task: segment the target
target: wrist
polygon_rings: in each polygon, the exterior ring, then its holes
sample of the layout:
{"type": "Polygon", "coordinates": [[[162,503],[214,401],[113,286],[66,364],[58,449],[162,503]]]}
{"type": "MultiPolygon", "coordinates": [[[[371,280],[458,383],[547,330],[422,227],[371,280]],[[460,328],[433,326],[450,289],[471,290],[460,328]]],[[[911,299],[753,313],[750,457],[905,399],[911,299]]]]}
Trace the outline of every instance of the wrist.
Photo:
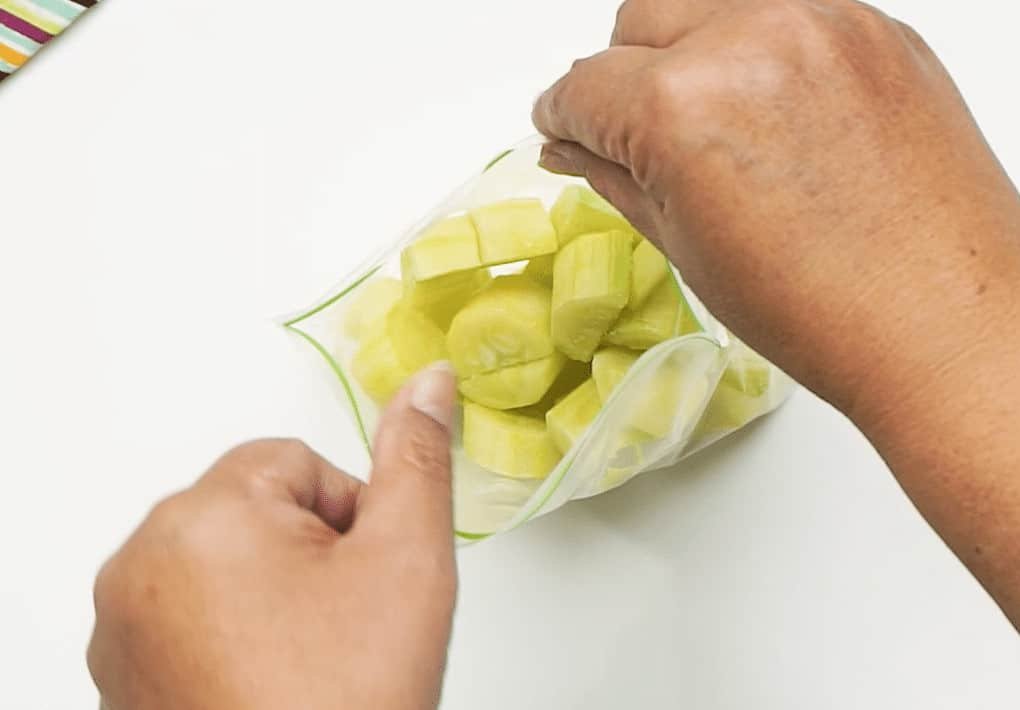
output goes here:
{"type": "MultiPolygon", "coordinates": [[[[1003,608],[1015,625],[1020,626],[1020,549],[1014,531],[1020,528],[1020,490],[1015,482],[1020,460],[1020,432],[1018,420],[1020,397],[1020,299],[1014,293],[1011,304],[1006,298],[986,312],[986,317],[951,331],[959,343],[953,349],[943,348],[944,357],[925,363],[923,353],[940,352],[920,347],[892,358],[897,367],[885,366],[870,391],[862,392],[848,414],[876,447],[917,509],[1003,608]]],[[[1020,284],[1019,271],[1013,284],[1020,284]]]]}
{"type": "Polygon", "coordinates": [[[829,354],[833,376],[826,381],[829,391],[823,393],[867,434],[879,435],[908,417],[927,419],[955,409],[955,404],[969,399],[975,388],[975,378],[1008,379],[1020,361],[1017,342],[1020,337],[1020,209],[997,212],[998,224],[988,225],[989,218],[941,222],[939,231],[929,223],[930,237],[920,240],[898,232],[882,234],[883,241],[895,248],[870,255],[884,264],[874,270],[871,282],[858,284],[859,297],[836,326],[825,328],[826,345],[818,350],[829,354]]]}
{"type": "Polygon", "coordinates": [[[980,410],[1020,385],[1020,309],[1003,303],[965,322],[945,322],[938,337],[902,332],[871,362],[870,375],[860,374],[850,402],[843,412],[867,434],[880,439],[904,435],[924,424],[931,426],[951,423],[969,412],[980,410]]]}

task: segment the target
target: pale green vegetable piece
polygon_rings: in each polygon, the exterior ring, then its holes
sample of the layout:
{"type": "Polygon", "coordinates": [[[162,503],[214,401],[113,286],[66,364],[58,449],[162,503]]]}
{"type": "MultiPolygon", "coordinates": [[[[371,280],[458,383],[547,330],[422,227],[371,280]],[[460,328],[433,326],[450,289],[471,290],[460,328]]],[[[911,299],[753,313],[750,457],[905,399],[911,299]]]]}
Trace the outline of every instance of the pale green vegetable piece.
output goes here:
{"type": "Polygon", "coordinates": [[[600,486],[603,491],[607,491],[620,486],[628,481],[636,475],[636,467],[610,467],[602,480],[600,486]]]}
{"type": "Polygon", "coordinates": [[[719,385],[710,402],[699,425],[696,437],[701,437],[728,433],[737,430],[764,413],[767,408],[767,401],[760,397],[752,396],[723,380],[719,385]]]}
{"type": "Polygon", "coordinates": [[[390,311],[384,320],[365,337],[351,364],[352,373],[367,394],[379,404],[385,404],[410,377],[429,364],[446,358],[444,334],[432,321],[419,311],[401,304],[390,311]]]}
{"type": "Polygon", "coordinates": [[[566,363],[560,374],[542,399],[535,404],[521,409],[520,412],[532,416],[544,418],[549,410],[592,376],[590,363],[584,363],[572,360],[566,358],[566,363]]]}
{"type": "Polygon", "coordinates": [[[490,408],[502,410],[516,409],[533,405],[543,399],[564,368],[567,359],[559,353],[555,353],[549,357],[480,374],[464,379],[460,383],[460,392],[467,398],[490,408]]]}
{"type": "Polygon", "coordinates": [[[497,265],[520,261],[554,253],[558,247],[556,233],[548,213],[539,199],[515,199],[489,205],[471,210],[470,215],[478,234],[479,253],[482,263],[487,266],[497,265]]]}
{"type": "Polygon", "coordinates": [[[551,288],[553,284],[554,269],[555,263],[555,254],[551,254],[531,259],[528,263],[522,273],[533,278],[539,282],[551,288]]]}
{"type": "Polygon", "coordinates": [[[632,427],[657,439],[664,438],[669,435],[677,418],[684,413],[681,406],[685,399],[690,397],[696,393],[683,391],[684,380],[682,372],[675,366],[667,364],[661,366],[654,377],[637,385],[640,389],[634,399],[634,408],[631,414],[630,421],[632,427]]]}
{"type": "Polygon", "coordinates": [[[772,378],[772,369],[769,363],[751,351],[747,350],[734,358],[723,375],[722,381],[735,389],[752,397],[760,397],[768,391],[772,378]]]}
{"type": "Polygon", "coordinates": [[[738,429],[765,412],[768,407],[767,394],[771,385],[773,371],[771,365],[759,355],[741,343],[736,343],[730,362],[721,379],[699,427],[699,435],[708,436],[724,433],[738,429]]]}
{"type": "Polygon", "coordinates": [[[618,321],[614,324],[605,337],[607,343],[640,350],[649,349],[660,343],[677,335],[679,329],[683,298],[673,279],[666,279],[655,289],[644,305],[636,309],[627,308],[622,313],[618,321]]]}
{"type": "Polygon", "coordinates": [[[602,402],[604,403],[608,401],[613,392],[640,357],[641,353],[621,347],[609,347],[598,351],[594,356],[592,364],[592,375],[602,402]]]}
{"type": "Polygon", "coordinates": [[[551,210],[551,216],[561,248],[583,234],[618,230],[627,233],[633,240],[639,238],[637,232],[616,208],[587,186],[572,185],[565,188],[551,210]]]}
{"type": "Polygon", "coordinates": [[[549,411],[546,416],[548,430],[555,444],[563,454],[567,453],[584,434],[600,412],[602,405],[594,380],[588,379],[549,411]]]}
{"type": "MultiPolygon", "coordinates": [[[[638,389],[627,393],[619,406],[628,406],[630,410],[625,417],[631,427],[656,439],[663,438],[669,434],[678,417],[694,417],[693,408],[699,406],[703,400],[707,386],[702,378],[685,378],[683,369],[676,363],[667,361],[658,365],[654,376],[637,379],[631,387],[638,389]]],[[[640,359],[641,353],[617,347],[600,350],[593,359],[593,377],[601,400],[604,406],[633,366],[640,359]]]]}
{"type": "Polygon", "coordinates": [[[632,310],[642,307],[655,289],[666,279],[669,269],[668,262],[665,256],[648,240],[642,239],[635,249],[633,256],[633,270],[631,296],[628,306],[632,310]]]}
{"type": "Polygon", "coordinates": [[[555,350],[550,332],[551,290],[528,277],[519,274],[499,277],[470,301],[454,318],[447,337],[447,346],[456,370],[462,379],[480,374],[549,357],[555,350]]]}
{"type": "Polygon", "coordinates": [[[402,272],[408,274],[414,281],[424,281],[448,274],[482,267],[479,253],[478,238],[473,222],[466,214],[442,220],[428,229],[402,252],[402,272]]]}
{"type": "Polygon", "coordinates": [[[639,473],[646,460],[641,446],[655,440],[648,434],[635,429],[627,429],[622,432],[616,445],[616,451],[610,459],[612,463],[609,467],[600,485],[605,490],[621,485],[639,473]]]}
{"type": "Polygon", "coordinates": [[[545,479],[559,462],[562,456],[554,443],[543,420],[520,414],[495,410],[467,400],[464,405],[463,445],[466,455],[480,466],[496,474],[521,479],[545,479]]]}
{"type": "Polygon", "coordinates": [[[403,288],[400,280],[393,278],[379,278],[368,282],[361,286],[353,297],[344,317],[344,332],[348,337],[359,340],[380,323],[400,300],[403,294],[403,288]]]}
{"type": "Polygon", "coordinates": [[[629,300],[632,263],[632,249],[629,235],[620,231],[585,234],[573,240],[556,255],[553,292],[552,335],[558,349],[572,359],[580,361],[590,361],[601,340],[620,315],[629,300]]]}
{"type": "Polygon", "coordinates": [[[416,281],[410,273],[405,272],[403,282],[405,299],[407,303],[423,312],[444,331],[449,328],[451,322],[456,313],[473,297],[489,284],[493,280],[487,269],[475,270],[451,273],[424,281],[416,281]]]}

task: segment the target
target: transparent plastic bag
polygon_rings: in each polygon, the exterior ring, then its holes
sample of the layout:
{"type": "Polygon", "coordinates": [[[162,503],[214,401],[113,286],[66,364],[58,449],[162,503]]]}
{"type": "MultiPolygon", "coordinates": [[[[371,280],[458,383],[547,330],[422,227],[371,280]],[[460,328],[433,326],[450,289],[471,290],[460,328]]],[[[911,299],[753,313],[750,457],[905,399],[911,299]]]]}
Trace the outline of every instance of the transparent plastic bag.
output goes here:
{"type": "MultiPolygon", "coordinates": [[[[545,479],[520,479],[494,474],[471,460],[464,449],[460,422],[453,436],[455,525],[459,543],[470,543],[507,531],[576,499],[594,496],[622,485],[641,473],[668,467],[781,406],[794,388],[790,379],[741,343],[710,315],[672,269],[669,275],[686,300],[685,309],[697,332],[669,339],[644,352],[607,397],[590,425],[545,479]]],[[[585,184],[580,180],[550,173],[537,166],[543,141],[536,136],[501,155],[379,255],[345,279],[312,307],[282,321],[282,325],[320,357],[329,378],[370,453],[380,409],[351,374],[351,363],[360,346],[351,336],[352,304],[363,303],[356,318],[369,321],[382,317],[386,306],[400,295],[393,292],[400,277],[402,250],[440,219],[511,198],[540,198],[548,209],[568,184],[585,184]]],[[[521,272],[521,263],[490,268],[493,275],[521,272]]],[[[373,323],[358,321],[354,330],[370,328],[373,323]]]]}

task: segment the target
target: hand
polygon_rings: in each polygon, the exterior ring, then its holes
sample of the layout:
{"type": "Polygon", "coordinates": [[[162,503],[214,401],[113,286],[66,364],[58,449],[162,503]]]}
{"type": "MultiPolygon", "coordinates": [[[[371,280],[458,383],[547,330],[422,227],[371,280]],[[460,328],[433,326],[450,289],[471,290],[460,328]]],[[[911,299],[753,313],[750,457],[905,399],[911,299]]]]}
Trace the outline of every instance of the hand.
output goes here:
{"type": "Polygon", "coordinates": [[[1020,312],[1016,285],[1020,279],[1020,205],[1016,192],[983,139],[953,83],[933,53],[912,30],[865,5],[847,0],[628,0],[620,10],[611,50],[579,63],[537,103],[533,117],[540,131],[559,141],[548,147],[543,164],[555,170],[583,175],[670,255],[691,287],[732,330],[810,388],[848,412],[885,406],[885,392],[910,393],[967,355],[968,333],[1007,327],[1020,312]],[[883,402],[868,398],[881,391],[883,402]]]}
{"type": "Polygon", "coordinates": [[[1020,372],[1020,200],[942,65],[916,33],[872,8],[850,0],[627,0],[620,11],[611,49],[577,65],[535,105],[534,122],[551,139],[542,164],[553,170],[584,176],[666,252],[708,307],[739,336],[852,418],[875,444],[910,497],[1020,629],[1020,372]]]}
{"type": "Polygon", "coordinates": [[[455,398],[455,384],[449,369],[434,367],[419,375],[388,409],[380,426],[371,485],[364,487],[296,441],[261,441],[241,446],[223,457],[194,487],[161,503],[98,576],[95,593],[97,623],[87,659],[108,710],[252,710],[361,708],[403,710],[437,707],[456,588],[450,489],[449,425],[455,398]]]}

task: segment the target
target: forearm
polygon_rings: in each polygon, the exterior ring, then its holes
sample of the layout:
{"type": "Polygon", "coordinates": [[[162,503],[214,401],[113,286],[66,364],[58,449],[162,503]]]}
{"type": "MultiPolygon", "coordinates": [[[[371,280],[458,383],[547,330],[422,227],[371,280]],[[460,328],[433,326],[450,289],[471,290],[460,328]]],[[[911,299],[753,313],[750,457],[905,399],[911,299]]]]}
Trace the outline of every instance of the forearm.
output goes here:
{"type": "Polygon", "coordinates": [[[853,418],[876,447],[918,509],[999,604],[1014,625],[1020,630],[1020,306],[1020,271],[1012,294],[987,311],[988,320],[955,329],[954,337],[971,340],[970,344],[940,370],[903,373],[895,390],[875,393],[875,405],[863,405],[853,418]]]}

